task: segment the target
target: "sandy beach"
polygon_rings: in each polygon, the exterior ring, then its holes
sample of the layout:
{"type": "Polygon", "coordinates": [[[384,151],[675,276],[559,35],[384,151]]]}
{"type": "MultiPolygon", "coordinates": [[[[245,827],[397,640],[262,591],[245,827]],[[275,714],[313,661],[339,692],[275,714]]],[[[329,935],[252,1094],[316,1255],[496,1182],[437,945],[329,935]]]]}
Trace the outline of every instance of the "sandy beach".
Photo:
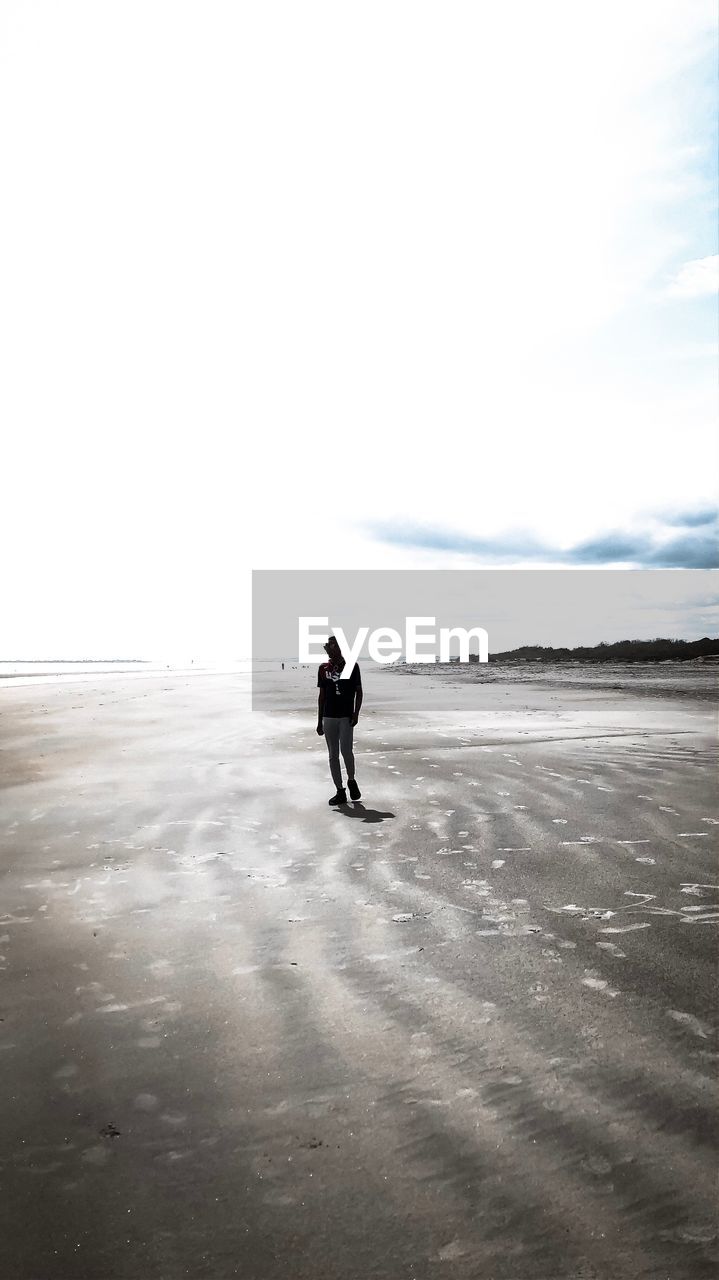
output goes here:
{"type": "Polygon", "coordinates": [[[498,1280],[702,1280],[716,1275],[719,1247],[716,1205],[717,931],[719,924],[716,683],[707,671],[697,687],[574,679],[523,672],[487,682],[397,671],[365,672],[365,701],[355,741],[362,802],[333,812],[324,741],[317,737],[313,672],[279,668],[262,676],[262,696],[250,711],[249,676],[237,673],[106,674],[80,683],[5,684],[0,690],[0,973],[1,1166],[0,1276],[20,1280],[498,1280]]]}

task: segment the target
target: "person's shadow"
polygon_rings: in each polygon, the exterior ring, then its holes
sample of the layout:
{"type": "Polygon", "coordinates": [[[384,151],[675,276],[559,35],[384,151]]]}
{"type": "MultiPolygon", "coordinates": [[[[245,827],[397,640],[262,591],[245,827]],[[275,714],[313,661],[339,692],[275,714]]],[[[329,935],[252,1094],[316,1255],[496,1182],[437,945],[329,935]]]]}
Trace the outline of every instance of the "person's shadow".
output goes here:
{"type": "Polygon", "coordinates": [[[373,809],[368,809],[359,801],[352,804],[348,803],[337,807],[338,811],[347,817],[358,819],[366,823],[378,823],[382,822],[386,819],[395,817],[394,813],[388,811],[384,812],[373,809]]]}

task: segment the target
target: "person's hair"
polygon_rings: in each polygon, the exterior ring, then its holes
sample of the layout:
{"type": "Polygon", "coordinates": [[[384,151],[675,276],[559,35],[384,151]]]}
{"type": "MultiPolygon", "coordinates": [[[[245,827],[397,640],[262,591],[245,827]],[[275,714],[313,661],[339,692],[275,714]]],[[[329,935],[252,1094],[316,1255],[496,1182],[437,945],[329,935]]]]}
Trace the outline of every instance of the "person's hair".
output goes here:
{"type": "Polygon", "coordinates": [[[330,636],[325,645],[326,650],[331,642],[334,642],[339,656],[337,661],[337,665],[341,671],[346,663],[339,647],[339,644],[335,636],[330,636]]]}

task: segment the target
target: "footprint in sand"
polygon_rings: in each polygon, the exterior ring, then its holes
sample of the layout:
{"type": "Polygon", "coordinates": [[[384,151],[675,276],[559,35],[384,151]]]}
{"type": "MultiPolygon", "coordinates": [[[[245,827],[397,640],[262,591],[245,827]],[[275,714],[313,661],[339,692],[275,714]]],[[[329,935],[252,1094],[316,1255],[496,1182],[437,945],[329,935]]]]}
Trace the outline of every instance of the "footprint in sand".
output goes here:
{"type": "Polygon", "coordinates": [[[607,934],[624,934],[641,930],[651,927],[649,922],[639,922],[623,926],[605,927],[600,932],[607,934]]]}
{"type": "Polygon", "coordinates": [[[586,986],[592,990],[599,991],[611,998],[614,998],[620,994],[618,990],[611,989],[607,980],[589,974],[582,979],[582,985],[586,986]]]}
{"type": "Polygon", "coordinates": [[[684,1026],[693,1034],[701,1038],[706,1039],[710,1038],[712,1032],[710,1027],[695,1016],[685,1012],[674,1010],[667,1010],[667,1016],[671,1018],[678,1023],[684,1026]]]}
{"type": "Polygon", "coordinates": [[[133,1106],[137,1110],[147,1113],[154,1111],[159,1104],[158,1098],[154,1095],[150,1093],[139,1093],[134,1100],[133,1106]]]}
{"type": "Polygon", "coordinates": [[[614,943],[601,941],[596,943],[597,947],[607,952],[616,958],[626,958],[626,954],[614,943]]]}
{"type": "Polygon", "coordinates": [[[82,1163],[98,1166],[104,1165],[108,1158],[108,1148],[104,1146],[99,1145],[94,1147],[86,1148],[81,1154],[82,1163]]]}
{"type": "Polygon", "coordinates": [[[54,1072],[53,1078],[60,1080],[68,1079],[74,1076],[78,1073],[78,1067],[72,1063],[67,1063],[54,1072]]]}
{"type": "Polygon", "coordinates": [[[458,1260],[466,1255],[468,1249],[457,1238],[441,1248],[436,1256],[439,1261],[451,1261],[458,1260]]]}

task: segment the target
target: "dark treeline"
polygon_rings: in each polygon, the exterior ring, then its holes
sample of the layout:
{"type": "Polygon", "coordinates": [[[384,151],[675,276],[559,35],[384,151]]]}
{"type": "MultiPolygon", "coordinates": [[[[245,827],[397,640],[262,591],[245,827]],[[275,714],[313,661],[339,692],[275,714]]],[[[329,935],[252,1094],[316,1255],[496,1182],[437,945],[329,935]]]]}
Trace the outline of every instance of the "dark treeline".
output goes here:
{"type": "Polygon", "coordinates": [[[517,660],[554,662],[563,661],[636,662],[692,659],[719,656],[719,639],[704,638],[692,641],[657,638],[650,640],[625,640],[609,644],[603,642],[593,646],[583,646],[572,648],[556,648],[537,645],[523,646],[515,650],[489,654],[489,661],[517,660]]]}

